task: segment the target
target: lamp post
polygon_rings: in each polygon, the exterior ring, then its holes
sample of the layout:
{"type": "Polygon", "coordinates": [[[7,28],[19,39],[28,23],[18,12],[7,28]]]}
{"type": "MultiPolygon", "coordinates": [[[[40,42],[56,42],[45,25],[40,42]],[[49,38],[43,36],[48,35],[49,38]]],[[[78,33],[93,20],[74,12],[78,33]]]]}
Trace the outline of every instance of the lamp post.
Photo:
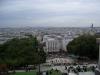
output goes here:
{"type": "Polygon", "coordinates": [[[40,71],[41,73],[40,68],[40,60],[39,58],[39,63],[38,68],[39,72],[38,70],[39,74],[40,75],[40,71]]]}
{"type": "Polygon", "coordinates": [[[96,38],[96,40],[99,46],[99,56],[98,63],[98,67],[95,71],[95,75],[100,75],[100,38],[96,38]]]}
{"type": "MultiPolygon", "coordinates": [[[[39,61],[38,66],[38,75],[40,75],[40,54],[38,54],[39,58],[37,59],[39,60],[38,63],[39,61]]],[[[40,47],[40,43],[38,49],[39,53],[41,48],[40,47]]]]}
{"type": "Polygon", "coordinates": [[[41,43],[40,43],[38,47],[39,54],[37,55],[39,56],[38,61],[39,62],[38,65],[38,75],[41,75],[41,52],[40,52],[42,48],[43,47],[41,43]]]}

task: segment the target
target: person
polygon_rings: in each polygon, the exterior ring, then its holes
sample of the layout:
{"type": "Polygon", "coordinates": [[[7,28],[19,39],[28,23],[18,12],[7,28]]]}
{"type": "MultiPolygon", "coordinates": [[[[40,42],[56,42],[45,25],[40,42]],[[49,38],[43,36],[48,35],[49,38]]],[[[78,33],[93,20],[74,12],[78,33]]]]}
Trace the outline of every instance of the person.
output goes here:
{"type": "Polygon", "coordinates": [[[46,72],[42,72],[42,75],[47,75],[46,72]]]}
{"type": "Polygon", "coordinates": [[[67,70],[67,66],[65,66],[65,70],[67,70]]]}
{"type": "Polygon", "coordinates": [[[93,66],[90,67],[93,72],[95,71],[95,67],[93,66]]]}
{"type": "Polygon", "coordinates": [[[46,75],[48,75],[48,71],[47,70],[46,75]]]}
{"type": "Polygon", "coordinates": [[[50,75],[52,74],[52,71],[50,71],[50,75]]]}
{"type": "Polygon", "coordinates": [[[62,75],[69,75],[66,73],[62,73],[62,75]]]}

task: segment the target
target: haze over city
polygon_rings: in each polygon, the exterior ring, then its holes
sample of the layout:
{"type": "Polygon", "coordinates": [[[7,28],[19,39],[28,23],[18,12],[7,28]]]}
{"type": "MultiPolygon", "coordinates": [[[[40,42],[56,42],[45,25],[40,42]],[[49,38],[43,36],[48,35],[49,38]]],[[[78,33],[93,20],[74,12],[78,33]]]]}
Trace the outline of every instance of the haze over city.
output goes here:
{"type": "Polygon", "coordinates": [[[100,75],[100,0],[0,0],[0,75],[100,75]]]}
{"type": "Polygon", "coordinates": [[[0,0],[0,27],[24,27],[28,26],[33,27],[88,27],[93,23],[96,27],[100,26],[100,20],[99,22],[100,16],[100,0],[0,0]]]}

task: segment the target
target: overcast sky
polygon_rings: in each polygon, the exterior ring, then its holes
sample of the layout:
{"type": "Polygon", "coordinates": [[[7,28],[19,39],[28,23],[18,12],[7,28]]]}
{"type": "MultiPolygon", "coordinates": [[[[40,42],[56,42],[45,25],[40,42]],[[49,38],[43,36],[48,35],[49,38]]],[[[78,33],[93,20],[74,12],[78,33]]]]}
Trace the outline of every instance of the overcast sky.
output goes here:
{"type": "Polygon", "coordinates": [[[99,26],[100,28],[100,0],[0,0],[0,27],[18,27],[33,26],[31,27],[41,26],[39,27],[46,26],[63,27],[83,27],[90,26],[93,22],[94,26],[99,26]]]}

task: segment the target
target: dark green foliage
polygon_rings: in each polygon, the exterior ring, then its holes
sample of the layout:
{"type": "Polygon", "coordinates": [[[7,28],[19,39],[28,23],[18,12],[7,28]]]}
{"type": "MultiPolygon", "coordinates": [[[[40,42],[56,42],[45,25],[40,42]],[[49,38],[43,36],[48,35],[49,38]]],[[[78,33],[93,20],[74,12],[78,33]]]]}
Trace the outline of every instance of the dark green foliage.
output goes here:
{"type": "Polygon", "coordinates": [[[98,49],[99,51],[98,46],[96,42],[96,37],[91,35],[81,35],[83,36],[78,36],[80,37],[76,38],[69,43],[67,47],[68,51],[68,53],[75,54],[76,55],[89,57],[91,59],[97,59],[98,57],[98,49]]]}
{"type": "Polygon", "coordinates": [[[26,65],[37,64],[45,62],[45,57],[46,59],[45,55],[45,51],[44,53],[43,48],[40,49],[39,47],[39,43],[36,38],[31,36],[32,37],[26,38],[20,38],[22,39],[15,38],[9,41],[8,41],[5,43],[1,45],[0,46],[0,63],[4,63],[10,65],[26,65]],[[41,59],[42,57],[42,60],[41,61],[37,59],[41,59]]]}

